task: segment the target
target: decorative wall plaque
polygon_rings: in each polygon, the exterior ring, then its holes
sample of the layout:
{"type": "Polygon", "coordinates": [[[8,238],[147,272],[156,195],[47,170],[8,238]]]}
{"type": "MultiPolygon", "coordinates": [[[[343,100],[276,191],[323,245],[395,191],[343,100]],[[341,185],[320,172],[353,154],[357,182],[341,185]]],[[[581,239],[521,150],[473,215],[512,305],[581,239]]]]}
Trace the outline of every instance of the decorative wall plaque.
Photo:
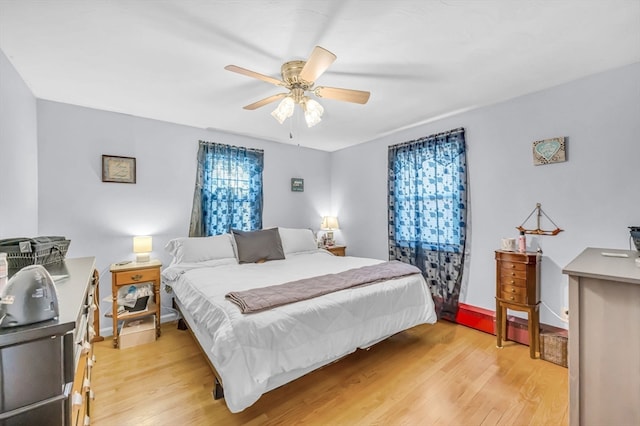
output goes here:
{"type": "Polygon", "coordinates": [[[565,137],[559,137],[557,138],[547,139],[533,142],[533,157],[534,165],[541,165],[566,161],[565,154],[565,137]]]}

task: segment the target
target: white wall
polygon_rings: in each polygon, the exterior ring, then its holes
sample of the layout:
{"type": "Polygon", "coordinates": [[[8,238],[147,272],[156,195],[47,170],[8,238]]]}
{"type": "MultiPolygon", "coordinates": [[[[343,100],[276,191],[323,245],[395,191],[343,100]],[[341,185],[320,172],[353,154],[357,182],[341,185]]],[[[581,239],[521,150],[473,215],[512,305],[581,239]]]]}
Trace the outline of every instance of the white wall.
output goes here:
{"type": "MultiPolygon", "coordinates": [[[[68,257],[95,256],[101,276],[100,294],[104,297],[111,293],[110,263],[132,258],[132,235],[153,235],[153,257],[161,259],[166,265],[170,260],[163,248],[168,240],[188,234],[196,170],[196,157],[199,139],[215,142],[264,149],[264,201],[263,226],[308,227],[318,229],[321,217],[330,203],[329,153],[303,148],[120,114],[47,101],[38,100],[39,192],[39,235],[64,235],[71,239],[68,257]],[[105,183],[101,181],[101,154],[136,157],[137,184],[105,183]],[[305,188],[303,193],[289,191],[291,177],[304,177],[305,188]]],[[[103,319],[102,328],[110,328],[109,320],[103,319]]],[[[163,306],[170,305],[168,297],[164,294],[163,306]]],[[[108,309],[110,305],[102,303],[101,309],[108,309]]]]}
{"type": "MultiPolygon", "coordinates": [[[[530,248],[543,248],[542,299],[557,312],[567,304],[567,280],[560,270],[585,247],[629,248],[627,225],[640,225],[640,201],[636,187],[640,156],[640,63],[520,98],[444,119],[332,154],[211,131],[36,99],[0,50],[0,238],[54,234],[71,237],[70,257],[95,255],[101,275],[101,296],[110,294],[109,263],[131,258],[131,235],[148,233],[154,235],[154,256],[168,262],[162,246],[171,238],[186,235],[191,207],[198,139],[265,149],[264,226],[318,227],[321,215],[337,214],[342,226],[336,237],[348,245],[348,254],[387,259],[387,146],[457,127],[466,127],[470,186],[470,266],[461,301],[493,310],[495,277],[493,253],[502,237],[515,236],[517,227],[538,201],[564,232],[554,237],[530,237],[530,248]],[[137,157],[137,185],[101,183],[101,154],[137,157]],[[567,163],[533,167],[531,157],[531,141],[558,136],[568,137],[567,163]],[[305,193],[290,193],[290,177],[305,178],[305,193]]],[[[563,326],[542,307],[542,322],[563,326]]]]}
{"type": "Polygon", "coordinates": [[[36,100],[31,91],[16,71],[4,53],[0,50],[0,239],[16,236],[34,236],[37,232],[37,217],[38,195],[37,189],[38,175],[37,146],[37,123],[36,100]]]}
{"type": "MultiPolygon", "coordinates": [[[[541,298],[555,313],[568,304],[567,278],[561,272],[562,268],[587,246],[629,249],[629,225],[640,225],[640,192],[637,187],[640,165],[640,64],[636,64],[488,107],[478,109],[404,131],[367,143],[332,153],[332,205],[340,219],[342,233],[350,255],[388,259],[387,228],[387,146],[459,127],[465,127],[468,150],[469,190],[471,219],[469,248],[470,262],[461,301],[468,304],[495,310],[495,272],[494,253],[502,237],[517,237],[516,229],[540,201],[543,209],[564,232],[554,236],[529,236],[529,249],[543,249],[541,298]],[[531,145],[533,141],[560,136],[567,137],[567,162],[533,167],[531,145]]],[[[547,324],[566,326],[542,306],[541,321],[547,324]]]]}

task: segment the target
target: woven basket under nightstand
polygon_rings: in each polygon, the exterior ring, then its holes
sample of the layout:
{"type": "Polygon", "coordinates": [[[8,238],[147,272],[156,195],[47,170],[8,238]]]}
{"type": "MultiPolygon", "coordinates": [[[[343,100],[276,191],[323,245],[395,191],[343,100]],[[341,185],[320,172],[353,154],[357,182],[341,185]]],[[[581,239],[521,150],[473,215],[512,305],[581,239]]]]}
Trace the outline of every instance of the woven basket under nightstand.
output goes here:
{"type": "Polygon", "coordinates": [[[563,333],[546,333],[542,332],[540,336],[540,358],[547,361],[560,365],[564,367],[568,367],[568,336],[563,333]]]}

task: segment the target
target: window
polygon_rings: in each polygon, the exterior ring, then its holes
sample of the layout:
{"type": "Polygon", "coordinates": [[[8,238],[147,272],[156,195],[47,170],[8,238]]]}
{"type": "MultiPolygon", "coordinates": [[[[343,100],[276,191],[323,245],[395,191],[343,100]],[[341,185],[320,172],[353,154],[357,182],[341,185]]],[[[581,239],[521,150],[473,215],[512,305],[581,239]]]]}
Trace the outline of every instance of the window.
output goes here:
{"type": "Polygon", "coordinates": [[[200,141],[198,156],[198,172],[194,200],[190,233],[191,236],[207,236],[221,234],[236,229],[248,231],[262,228],[262,187],[263,151],[200,141]]]}
{"type": "Polygon", "coordinates": [[[455,320],[458,309],[458,302],[464,268],[467,213],[467,184],[464,128],[389,147],[388,167],[389,179],[388,195],[389,207],[389,258],[412,264],[420,268],[433,295],[438,317],[455,320]]]}
{"type": "Polygon", "coordinates": [[[424,249],[438,251],[459,252],[464,245],[464,220],[461,210],[465,209],[465,197],[464,138],[461,143],[458,138],[440,138],[436,135],[416,141],[390,147],[389,158],[390,228],[392,225],[394,244],[400,247],[410,247],[419,246],[424,249]]]}

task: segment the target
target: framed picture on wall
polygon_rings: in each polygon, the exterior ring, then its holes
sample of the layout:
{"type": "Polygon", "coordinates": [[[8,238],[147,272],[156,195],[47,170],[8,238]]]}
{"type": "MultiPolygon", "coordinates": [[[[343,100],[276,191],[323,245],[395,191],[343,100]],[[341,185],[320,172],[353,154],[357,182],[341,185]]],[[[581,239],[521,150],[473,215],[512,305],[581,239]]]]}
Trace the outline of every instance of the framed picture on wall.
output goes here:
{"type": "Polygon", "coordinates": [[[107,155],[102,155],[102,182],[129,183],[136,184],[136,159],[133,157],[127,157],[107,155]]]}
{"type": "Polygon", "coordinates": [[[291,181],[291,191],[296,192],[304,192],[304,179],[300,178],[292,178],[291,181]]]}

